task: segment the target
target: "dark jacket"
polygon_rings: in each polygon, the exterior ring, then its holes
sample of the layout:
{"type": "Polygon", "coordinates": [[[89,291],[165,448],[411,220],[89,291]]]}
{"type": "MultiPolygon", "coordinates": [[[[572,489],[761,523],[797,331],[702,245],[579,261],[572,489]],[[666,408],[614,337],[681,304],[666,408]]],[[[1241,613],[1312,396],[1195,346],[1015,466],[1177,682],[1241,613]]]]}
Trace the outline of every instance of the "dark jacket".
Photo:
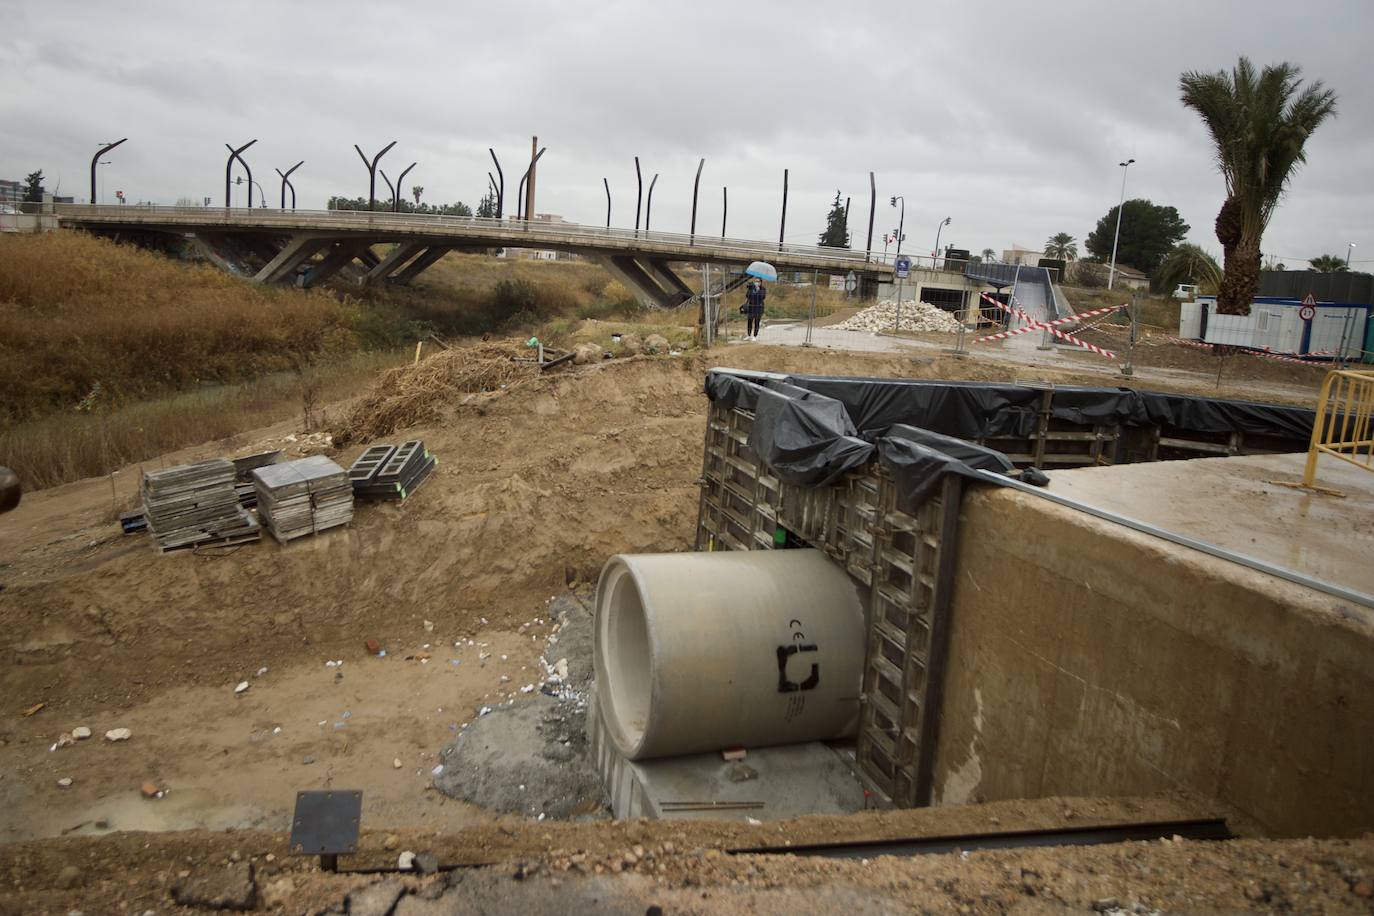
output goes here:
{"type": "Polygon", "coordinates": [[[765,288],[761,286],[749,287],[746,292],[746,302],[743,310],[746,315],[754,317],[761,317],[764,312],[766,293],[765,288]]]}

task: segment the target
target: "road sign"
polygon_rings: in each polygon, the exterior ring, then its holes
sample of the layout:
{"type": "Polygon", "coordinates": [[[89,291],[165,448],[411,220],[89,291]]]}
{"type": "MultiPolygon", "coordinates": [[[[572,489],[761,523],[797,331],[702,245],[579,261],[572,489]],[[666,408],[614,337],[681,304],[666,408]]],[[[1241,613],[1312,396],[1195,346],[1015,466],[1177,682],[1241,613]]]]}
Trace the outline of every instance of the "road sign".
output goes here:
{"type": "Polygon", "coordinates": [[[1306,307],[1311,307],[1315,308],[1317,302],[1313,293],[1309,292],[1302,301],[1302,305],[1306,307]]]}
{"type": "Polygon", "coordinates": [[[899,256],[894,260],[895,276],[898,278],[907,278],[909,274],[911,262],[909,256],[899,256]]]}
{"type": "Polygon", "coordinates": [[[850,293],[855,292],[858,288],[859,282],[856,273],[850,269],[844,280],[844,289],[850,293]]]}
{"type": "Polygon", "coordinates": [[[1304,304],[1300,309],[1299,315],[1302,320],[1309,321],[1315,317],[1316,309],[1311,305],[1304,304]]]}

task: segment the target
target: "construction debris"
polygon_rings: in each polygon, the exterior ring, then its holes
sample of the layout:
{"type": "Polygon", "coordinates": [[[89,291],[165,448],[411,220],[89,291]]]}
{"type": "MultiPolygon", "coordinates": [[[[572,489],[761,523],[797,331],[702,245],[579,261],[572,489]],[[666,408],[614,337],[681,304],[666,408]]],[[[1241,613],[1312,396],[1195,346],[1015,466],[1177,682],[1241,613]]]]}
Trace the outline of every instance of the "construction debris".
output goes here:
{"type": "Polygon", "coordinates": [[[360,499],[403,501],[427,479],[437,465],[437,458],[425,448],[422,440],[410,440],[398,446],[383,444],[371,446],[349,467],[348,474],[354,496],[360,499]]]}
{"type": "Polygon", "coordinates": [[[260,528],[256,519],[241,507],[234,486],[234,465],[226,459],[218,458],[144,474],[141,485],[144,515],[149,529],[163,552],[185,547],[210,544],[221,545],[257,541],[260,537],[260,528]]]}
{"type": "Polygon", "coordinates": [[[912,331],[954,333],[959,330],[959,322],[953,314],[926,302],[903,301],[899,311],[896,300],[888,299],[860,311],[841,322],[830,327],[836,329],[874,332],[896,330],[900,311],[900,330],[912,331]]]}
{"type": "Polygon", "coordinates": [[[315,534],[351,521],[353,510],[353,494],[346,471],[325,456],[315,456],[254,469],[252,475],[258,498],[258,514],[267,530],[281,543],[309,534],[315,534]]]}

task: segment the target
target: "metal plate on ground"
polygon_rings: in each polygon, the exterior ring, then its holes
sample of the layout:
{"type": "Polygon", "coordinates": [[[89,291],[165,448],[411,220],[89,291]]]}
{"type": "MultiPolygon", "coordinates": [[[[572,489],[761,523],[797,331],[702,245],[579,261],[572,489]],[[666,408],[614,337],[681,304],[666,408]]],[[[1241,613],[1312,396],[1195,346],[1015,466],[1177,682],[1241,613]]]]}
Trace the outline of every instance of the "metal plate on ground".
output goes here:
{"type": "Polygon", "coordinates": [[[350,854],[356,852],[360,826],[362,790],[308,790],[297,792],[290,842],[291,852],[307,855],[327,855],[350,854]]]}

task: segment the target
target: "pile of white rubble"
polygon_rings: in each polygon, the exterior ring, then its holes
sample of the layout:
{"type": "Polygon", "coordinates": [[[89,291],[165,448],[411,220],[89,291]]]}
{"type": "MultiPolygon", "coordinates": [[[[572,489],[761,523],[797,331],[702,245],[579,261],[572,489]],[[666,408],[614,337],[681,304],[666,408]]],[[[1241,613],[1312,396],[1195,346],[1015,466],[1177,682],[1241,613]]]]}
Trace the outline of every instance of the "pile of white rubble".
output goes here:
{"type": "MultiPolygon", "coordinates": [[[[903,301],[900,310],[900,330],[911,331],[955,333],[959,328],[959,323],[953,314],[926,302],[903,301]]],[[[867,308],[832,326],[836,329],[875,332],[897,330],[898,309],[896,300],[888,299],[867,308]]]]}

